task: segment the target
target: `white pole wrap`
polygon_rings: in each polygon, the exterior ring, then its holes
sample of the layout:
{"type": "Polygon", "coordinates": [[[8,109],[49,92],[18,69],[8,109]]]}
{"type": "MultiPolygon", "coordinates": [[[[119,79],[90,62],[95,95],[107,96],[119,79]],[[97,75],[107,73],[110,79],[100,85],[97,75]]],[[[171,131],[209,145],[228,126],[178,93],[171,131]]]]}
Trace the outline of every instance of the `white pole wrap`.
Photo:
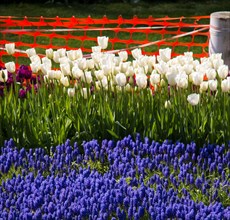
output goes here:
{"type": "Polygon", "coordinates": [[[222,57],[224,61],[224,63],[230,67],[230,11],[224,11],[220,12],[216,12],[211,14],[210,19],[210,30],[209,49],[209,54],[218,53],[222,53],[222,57]]]}

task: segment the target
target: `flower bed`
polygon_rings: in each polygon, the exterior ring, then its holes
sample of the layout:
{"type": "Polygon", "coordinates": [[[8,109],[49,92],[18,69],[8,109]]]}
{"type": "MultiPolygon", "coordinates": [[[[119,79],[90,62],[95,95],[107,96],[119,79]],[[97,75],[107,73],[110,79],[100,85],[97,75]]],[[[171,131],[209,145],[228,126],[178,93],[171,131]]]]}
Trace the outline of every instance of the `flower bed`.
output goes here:
{"type": "MultiPolygon", "coordinates": [[[[117,55],[104,51],[108,44],[108,37],[98,37],[98,46],[93,46],[91,55],[83,56],[81,49],[68,51],[63,48],[56,51],[46,49],[46,56],[41,59],[34,48],[26,50],[31,63],[29,67],[23,66],[16,68],[13,62],[5,63],[0,72],[0,93],[2,97],[0,116],[0,143],[7,139],[12,138],[20,145],[30,147],[35,146],[48,147],[62,143],[68,138],[72,141],[89,140],[95,137],[99,139],[108,138],[121,138],[129,134],[141,133],[142,137],[147,136],[159,141],[170,139],[174,141],[180,140],[184,142],[195,141],[200,148],[206,142],[217,143],[228,143],[230,136],[229,122],[230,118],[230,101],[229,97],[230,81],[228,66],[224,64],[220,54],[214,54],[207,58],[195,59],[190,51],[172,59],[170,48],[159,50],[159,56],[149,56],[143,55],[141,49],[137,48],[131,51],[132,59],[126,51],[120,51],[117,55]],[[58,69],[53,66],[59,65],[58,69]]],[[[15,51],[14,44],[7,44],[6,49],[10,55],[15,51]]]]}
{"type": "Polygon", "coordinates": [[[65,144],[52,148],[50,154],[46,154],[44,149],[38,148],[27,151],[23,148],[19,150],[12,140],[5,141],[5,145],[1,149],[0,162],[0,172],[2,180],[0,187],[0,218],[7,219],[74,219],[156,219],[165,219],[169,218],[190,219],[227,219],[230,214],[229,170],[230,166],[230,146],[206,145],[196,154],[196,143],[191,143],[186,145],[179,142],[174,144],[166,140],[161,144],[146,138],[142,141],[138,135],[135,140],[129,136],[116,142],[107,140],[100,142],[93,140],[83,143],[84,152],[80,154],[80,149],[77,143],[72,146],[68,139],[65,144]]]}

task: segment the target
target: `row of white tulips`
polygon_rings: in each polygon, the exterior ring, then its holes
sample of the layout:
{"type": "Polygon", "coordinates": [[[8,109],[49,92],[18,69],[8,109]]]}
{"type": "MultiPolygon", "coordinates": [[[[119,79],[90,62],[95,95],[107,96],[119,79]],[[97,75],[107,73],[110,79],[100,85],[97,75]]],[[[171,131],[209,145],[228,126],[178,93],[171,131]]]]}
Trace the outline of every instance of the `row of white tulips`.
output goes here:
{"type": "MultiPolygon", "coordinates": [[[[30,67],[33,73],[43,74],[46,81],[57,80],[66,87],[70,87],[69,78],[77,79],[75,86],[79,86],[76,83],[80,80],[88,84],[92,83],[94,78],[96,79],[95,84],[96,89],[108,89],[109,84],[111,88],[124,89],[129,91],[133,85],[133,77],[135,74],[136,85],[138,89],[145,89],[148,84],[148,80],[153,85],[156,91],[158,86],[168,85],[183,89],[187,89],[190,82],[199,88],[200,93],[210,90],[215,92],[220,85],[222,92],[230,92],[230,79],[228,66],[224,64],[220,54],[213,54],[209,57],[195,60],[192,52],[186,52],[181,55],[171,59],[171,48],[159,49],[159,56],[149,56],[143,55],[141,49],[137,48],[131,51],[133,61],[128,61],[128,52],[123,50],[116,54],[103,51],[108,45],[108,37],[103,36],[97,38],[98,46],[92,47],[92,52],[88,58],[84,57],[81,49],[67,51],[63,48],[55,51],[52,49],[46,49],[46,56],[40,58],[36,53],[35,48],[27,49],[26,52],[31,61],[30,67]],[[58,63],[61,67],[57,70],[52,69],[52,62],[58,63]],[[205,75],[208,80],[203,80],[205,75]]],[[[200,94],[195,92],[187,97],[188,102],[192,105],[197,105],[200,100],[200,94]]],[[[11,43],[5,45],[7,51],[10,56],[15,53],[15,44],[11,43]]],[[[15,72],[15,62],[9,62],[4,65],[9,72],[15,72]]],[[[0,73],[0,81],[7,81],[6,73],[3,69],[0,73]]],[[[75,87],[66,89],[69,96],[74,96],[75,92],[75,87]]],[[[87,88],[82,89],[84,97],[87,97],[87,88]]]]}

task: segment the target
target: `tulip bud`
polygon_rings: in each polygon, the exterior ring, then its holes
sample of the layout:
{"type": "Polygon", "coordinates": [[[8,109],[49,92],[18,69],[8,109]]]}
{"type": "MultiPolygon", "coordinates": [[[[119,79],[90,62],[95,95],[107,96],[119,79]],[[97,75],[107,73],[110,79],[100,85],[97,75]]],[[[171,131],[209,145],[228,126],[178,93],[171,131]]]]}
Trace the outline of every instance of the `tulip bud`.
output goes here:
{"type": "Polygon", "coordinates": [[[4,70],[0,70],[0,82],[6,82],[8,79],[8,73],[6,69],[2,69],[4,70]]]}
{"type": "Polygon", "coordinates": [[[8,72],[13,73],[14,73],[16,69],[15,64],[13,61],[11,62],[9,62],[5,63],[5,66],[8,72]]]}
{"type": "Polygon", "coordinates": [[[88,97],[88,89],[86,88],[82,88],[81,93],[84,99],[87,99],[88,97]]]}
{"type": "Polygon", "coordinates": [[[5,47],[8,54],[11,55],[15,53],[15,43],[7,43],[9,44],[5,44],[5,47]]]}
{"type": "Polygon", "coordinates": [[[165,105],[164,105],[166,109],[167,109],[171,108],[171,104],[170,100],[166,100],[165,103],[165,105]]]}

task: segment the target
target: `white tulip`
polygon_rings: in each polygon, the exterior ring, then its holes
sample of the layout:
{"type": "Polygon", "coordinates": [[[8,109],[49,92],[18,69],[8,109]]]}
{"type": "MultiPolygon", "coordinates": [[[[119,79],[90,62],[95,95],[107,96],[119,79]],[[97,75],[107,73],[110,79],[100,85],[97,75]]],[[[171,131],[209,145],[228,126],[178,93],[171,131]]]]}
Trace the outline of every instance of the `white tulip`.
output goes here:
{"type": "Polygon", "coordinates": [[[98,36],[97,39],[98,44],[101,48],[102,49],[106,49],[108,46],[108,42],[109,38],[105,36],[98,36]]]}
{"type": "Polygon", "coordinates": [[[5,44],[5,47],[8,54],[11,55],[15,53],[15,43],[7,43],[9,44],[5,44]]]}
{"type": "Polygon", "coordinates": [[[193,69],[193,65],[191,64],[185,64],[182,68],[186,73],[188,75],[192,73],[193,69]]]}
{"type": "Polygon", "coordinates": [[[140,67],[144,67],[144,66],[148,65],[148,57],[146,56],[142,56],[144,55],[140,56],[137,60],[138,64],[140,67]]]}
{"type": "Polygon", "coordinates": [[[127,51],[122,51],[118,52],[119,57],[122,62],[127,60],[128,59],[128,55],[127,51]]]}
{"type": "Polygon", "coordinates": [[[44,57],[40,60],[42,60],[42,63],[46,65],[51,67],[52,66],[52,62],[49,58],[45,57],[44,57]]]}
{"type": "Polygon", "coordinates": [[[62,84],[63,85],[66,87],[70,86],[69,85],[69,81],[67,76],[62,76],[60,80],[60,81],[62,84]]]}
{"type": "Polygon", "coordinates": [[[54,79],[55,77],[55,70],[47,70],[47,78],[50,79],[54,79]]]}
{"type": "Polygon", "coordinates": [[[75,93],[75,88],[68,88],[67,91],[68,96],[70,97],[74,97],[75,93]]]}
{"type": "Polygon", "coordinates": [[[87,71],[83,74],[82,79],[83,81],[89,84],[92,82],[92,76],[90,71],[87,71]]]}
{"type": "Polygon", "coordinates": [[[138,59],[142,56],[142,52],[140,48],[137,48],[133,50],[132,49],[131,53],[135,60],[136,59],[137,60],[138,59]]]}
{"type": "Polygon", "coordinates": [[[173,51],[169,48],[164,48],[166,49],[160,49],[159,52],[159,56],[157,56],[158,62],[162,61],[167,62],[171,59],[171,51],[173,51]]]}
{"type": "Polygon", "coordinates": [[[164,105],[166,109],[167,109],[171,108],[171,104],[170,100],[166,100],[164,105]]]}
{"type": "Polygon", "coordinates": [[[198,104],[200,100],[200,94],[193,93],[193,94],[188,95],[187,100],[192,106],[194,106],[198,104]]]}
{"type": "Polygon", "coordinates": [[[77,56],[76,54],[77,58],[75,59],[82,59],[83,57],[83,53],[81,49],[82,48],[80,48],[76,50],[77,56]]]}
{"type": "Polygon", "coordinates": [[[98,52],[93,52],[95,53],[91,53],[91,56],[95,64],[98,64],[100,62],[102,55],[102,53],[98,52]]]}
{"type": "Polygon", "coordinates": [[[41,68],[41,64],[36,62],[32,62],[30,65],[31,69],[33,73],[38,73],[38,72],[41,68]]]}
{"type": "Polygon", "coordinates": [[[134,74],[134,70],[133,66],[129,66],[126,72],[125,73],[127,77],[135,75],[134,74]]]}
{"type": "Polygon", "coordinates": [[[87,66],[89,69],[93,69],[95,64],[94,65],[94,60],[92,59],[87,59],[86,62],[87,62],[87,66]]]}
{"type": "Polygon", "coordinates": [[[35,48],[29,48],[31,49],[27,49],[26,52],[26,53],[28,57],[32,57],[32,56],[36,55],[36,51],[35,48]]]}
{"type": "Polygon", "coordinates": [[[122,87],[125,86],[127,81],[126,76],[124,73],[118,73],[116,76],[116,81],[118,85],[122,87]]]}
{"type": "Polygon", "coordinates": [[[59,58],[59,63],[62,64],[69,63],[69,59],[65,56],[59,58]]]}
{"type": "Polygon", "coordinates": [[[80,79],[84,74],[84,72],[80,69],[79,68],[76,64],[72,69],[72,77],[76,79],[80,79]]]}
{"type": "Polygon", "coordinates": [[[126,73],[128,69],[131,64],[130,60],[129,62],[124,62],[120,63],[120,71],[126,73]]]}
{"type": "Polygon", "coordinates": [[[102,65],[102,68],[104,75],[108,76],[108,75],[112,73],[112,65],[109,64],[109,63],[106,65],[102,65]]]}
{"type": "Polygon", "coordinates": [[[64,76],[71,75],[71,72],[69,63],[62,63],[61,65],[60,63],[60,68],[64,76]]]}
{"type": "Polygon", "coordinates": [[[66,49],[65,48],[61,48],[57,50],[58,53],[60,57],[65,57],[66,55],[66,49]]]}
{"type": "Polygon", "coordinates": [[[89,93],[87,88],[82,88],[81,93],[84,99],[87,99],[88,97],[88,93],[89,93]]]}
{"type": "Polygon", "coordinates": [[[136,74],[144,74],[145,76],[145,72],[144,68],[140,67],[136,68],[134,70],[135,75],[136,74]]]}
{"type": "Polygon", "coordinates": [[[175,81],[176,79],[176,83],[179,88],[181,88],[186,89],[188,86],[188,75],[187,77],[186,73],[181,73],[177,75],[175,81]]]}
{"type": "Polygon", "coordinates": [[[98,70],[94,72],[94,73],[96,77],[98,81],[99,79],[99,81],[103,79],[104,75],[104,74],[103,70],[98,70]]]}
{"type": "Polygon", "coordinates": [[[45,54],[46,52],[46,57],[50,59],[54,58],[53,57],[53,49],[51,48],[47,49],[46,48],[45,54]]]}
{"type": "Polygon", "coordinates": [[[194,60],[192,64],[194,69],[196,69],[196,66],[200,65],[199,61],[198,60],[194,60]]]}
{"type": "Polygon", "coordinates": [[[168,72],[169,66],[167,65],[168,64],[162,61],[159,63],[154,65],[154,67],[158,73],[162,75],[166,74],[167,70],[168,72]]]}
{"type": "Polygon", "coordinates": [[[219,65],[218,71],[217,69],[218,74],[221,79],[225,79],[228,75],[228,66],[226,65],[221,65],[220,67],[219,65]]]}
{"type": "Polygon", "coordinates": [[[9,62],[5,63],[5,66],[8,72],[13,73],[16,71],[16,67],[14,62],[12,61],[13,62],[9,62]]]}
{"type": "Polygon", "coordinates": [[[92,48],[92,52],[95,53],[100,53],[102,48],[100,47],[102,46],[93,46],[92,48]]]}
{"type": "Polygon", "coordinates": [[[38,55],[34,55],[30,57],[31,62],[39,64],[41,64],[41,60],[39,56],[38,55]]]}
{"type": "Polygon", "coordinates": [[[78,59],[78,63],[77,61],[78,67],[82,70],[83,70],[87,69],[87,65],[86,58],[85,58],[78,59]]]}
{"type": "Polygon", "coordinates": [[[154,67],[154,66],[156,63],[156,57],[154,54],[153,56],[149,56],[147,62],[149,66],[154,67]]]}
{"type": "Polygon", "coordinates": [[[121,61],[120,58],[121,57],[114,57],[113,62],[115,66],[119,66],[121,61]]]}
{"type": "Polygon", "coordinates": [[[230,91],[230,85],[227,79],[223,79],[225,80],[222,80],[221,85],[222,92],[226,92],[230,91]]]}
{"type": "Polygon", "coordinates": [[[8,79],[8,73],[6,69],[2,69],[4,70],[0,70],[0,82],[6,82],[8,79]]]}
{"type": "Polygon", "coordinates": [[[216,91],[217,89],[217,80],[209,80],[208,83],[209,83],[209,87],[211,91],[216,91]]]}
{"type": "Polygon", "coordinates": [[[59,53],[56,51],[54,51],[53,54],[53,59],[55,63],[59,63],[60,61],[59,62],[60,57],[59,53]]]}
{"type": "Polygon", "coordinates": [[[210,68],[206,70],[206,75],[208,79],[209,80],[214,80],[216,77],[216,71],[217,70],[210,68]]]}
{"type": "Polygon", "coordinates": [[[147,87],[147,76],[145,74],[139,73],[141,74],[137,74],[136,77],[136,82],[137,86],[141,89],[143,89],[147,87]]]}
{"type": "Polygon", "coordinates": [[[203,81],[200,85],[200,91],[202,92],[206,92],[208,89],[208,85],[209,85],[208,81],[203,81]]]}
{"type": "Polygon", "coordinates": [[[43,63],[43,65],[42,63],[40,67],[42,72],[44,75],[47,75],[49,70],[51,70],[51,66],[49,64],[45,63],[43,63]]]}
{"type": "Polygon", "coordinates": [[[69,50],[71,51],[67,51],[66,53],[69,60],[73,61],[77,59],[77,50],[69,50]]]}
{"type": "Polygon", "coordinates": [[[199,86],[203,81],[203,74],[200,72],[193,72],[192,75],[192,80],[194,85],[199,86]]]}
{"type": "Polygon", "coordinates": [[[125,91],[129,92],[132,91],[131,85],[128,83],[125,85],[125,91]]]}
{"type": "Polygon", "coordinates": [[[100,79],[101,86],[106,89],[108,89],[108,80],[106,76],[105,75],[102,79],[101,81],[100,79]]]}
{"type": "Polygon", "coordinates": [[[218,70],[219,67],[224,64],[224,61],[221,59],[215,59],[212,61],[213,67],[215,70],[218,70]]]}
{"type": "Polygon", "coordinates": [[[166,79],[167,77],[168,83],[169,85],[174,86],[176,85],[176,76],[178,75],[178,71],[176,67],[171,67],[166,74],[166,79]]]}
{"type": "Polygon", "coordinates": [[[56,69],[54,78],[58,80],[59,80],[63,77],[64,77],[63,73],[59,70],[57,70],[56,69]]]}
{"type": "Polygon", "coordinates": [[[158,84],[160,81],[160,75],[156,73],[153,73],[156,71],[152,71],[154,72],[150,75],[150,82],[153,86],[153,84],[158,84]]]}

